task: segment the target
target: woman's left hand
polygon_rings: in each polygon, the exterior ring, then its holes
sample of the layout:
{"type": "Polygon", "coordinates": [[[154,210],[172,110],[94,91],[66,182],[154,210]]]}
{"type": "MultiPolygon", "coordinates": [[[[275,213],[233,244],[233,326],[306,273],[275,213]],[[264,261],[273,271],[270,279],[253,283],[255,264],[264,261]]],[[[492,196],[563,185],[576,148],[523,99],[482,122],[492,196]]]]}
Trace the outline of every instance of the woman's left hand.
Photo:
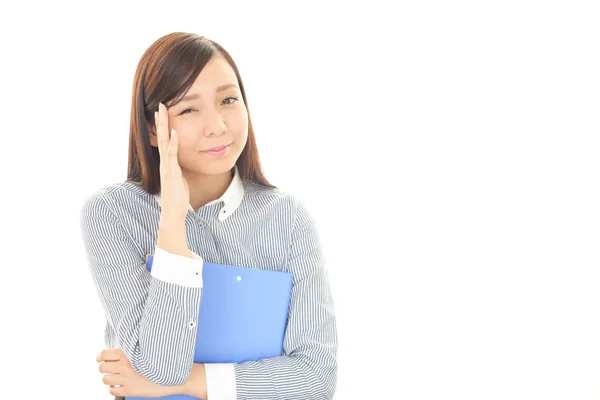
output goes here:
{"type": "Polygon", "coordinates": [[[135,371],[130,362],[121,349],[105,349],[96,357],[96,361],[100,363],[99,367],[99,371],[106,374],[103,378],[103,383],[109,386],[109,391],[111,395],[125,397],[129,396],[134,397],[144,397],[148,398],[163,397],[173,395],[179,392],[177,386],[162,386],[154,383],[149,380],[135,371]]]}

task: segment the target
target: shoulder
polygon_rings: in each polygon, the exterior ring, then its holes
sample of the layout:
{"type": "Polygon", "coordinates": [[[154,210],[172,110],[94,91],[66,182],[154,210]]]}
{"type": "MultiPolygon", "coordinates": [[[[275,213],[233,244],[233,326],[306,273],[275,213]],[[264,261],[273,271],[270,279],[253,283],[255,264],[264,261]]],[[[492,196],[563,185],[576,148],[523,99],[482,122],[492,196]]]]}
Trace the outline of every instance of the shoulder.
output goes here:
{"type": "Polygon", "coordinates": [[[122,211],[130,212],[138,209],[141,204],[151,204],[154,200],[153,195],[149,193],[135,183],[127,181],[119,181],[99,188],[90,194],[85,198],[81,207],[82,216],[92,216],[108,218],[113,217],[118,217],[122,211]]]}
{"type": "Polygon", "coordinates": [[[243,181],[244,189],[244,196],[247,202],[254,208],[259,208],[263,210],[272,217],[276,214],[282,215],[282,220],[289,221],[293,226],[294,231],[302,230],[308,228],[315,229],[315,221],[311,212],[303,200],[298,196],[277,188],[268,187],[255,182],[245,181],[243,181]]]}
{"type": "Polygon", "coordinates": [[[278,188],[269,187],[256,182],[246,180],[242,180],[244,191],[244,196],[247,200],[252,202],[273,203],[283,203],[294,202],[294,196],[278,188]]]}

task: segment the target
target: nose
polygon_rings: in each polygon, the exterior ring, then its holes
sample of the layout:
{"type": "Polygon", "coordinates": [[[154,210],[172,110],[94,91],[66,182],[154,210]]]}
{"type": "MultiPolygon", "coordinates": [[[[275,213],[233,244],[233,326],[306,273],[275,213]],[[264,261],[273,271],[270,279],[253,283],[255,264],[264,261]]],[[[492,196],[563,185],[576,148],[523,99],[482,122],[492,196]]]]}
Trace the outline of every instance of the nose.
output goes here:
{"type": "Polygon", "coordinates": [[[227,127],[223,118],[218,110],[208,110],[203,114],[204,124],[204,135],[207,136],[220,135],[226,132],[227,127]]]}

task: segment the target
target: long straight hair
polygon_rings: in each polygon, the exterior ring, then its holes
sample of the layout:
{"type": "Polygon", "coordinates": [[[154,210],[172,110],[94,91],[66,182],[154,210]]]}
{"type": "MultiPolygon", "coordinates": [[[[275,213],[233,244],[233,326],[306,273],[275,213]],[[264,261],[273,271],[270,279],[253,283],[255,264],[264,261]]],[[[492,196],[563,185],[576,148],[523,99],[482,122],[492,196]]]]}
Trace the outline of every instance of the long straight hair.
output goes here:
{"type": "MultiPolygon", "coordinates": [[[[148,192],[154,194],[160,192],[160,159],[158,149],[150,144],[150,124],[154,124],[154,113],[161,101],[168,106],[176,103],[184,96],[200,73],[213,56],[219,54],[224,57],[235,72],[244,102],[248,111],[248,103],[242,79],[237,67],[229,53],[218,43],[193,33],[177,32],[165,35],[153,43],[143,54],[138,64],[134,79],[131,109],[127,180],[139,185],[148,192]]],[[[249,111],[248,112],[248,135],[247,142],[236,163],[241,179],[252,181],[268,187],[275,187],[267,181],[263,173],[249,111]]]]}

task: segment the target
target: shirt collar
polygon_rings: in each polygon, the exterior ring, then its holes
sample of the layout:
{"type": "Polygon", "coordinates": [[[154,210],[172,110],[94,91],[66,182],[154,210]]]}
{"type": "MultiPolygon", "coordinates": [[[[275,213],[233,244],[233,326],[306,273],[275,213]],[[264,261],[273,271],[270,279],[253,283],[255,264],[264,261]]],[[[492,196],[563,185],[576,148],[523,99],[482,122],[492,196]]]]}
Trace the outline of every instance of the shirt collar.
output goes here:
{"type": "MultiPolygon", "coordinates": [[[[240,177],[237,165],[234,168],[234,176],[229,186],[220,198],[214,200],[207,203],[205,206],[212,205],[221,202],[224,204],[218,215],[219,221],[223,221],[231,215],[239,206],[241,204],[244,193],[244,189],[242,181],[240,177]]],[[[161,202],[160,193],[154,195],[154,197],[160,206],[161,202]]],[[[192,206],[189,204],[189,209],[193,212],[195,212],[192,206]]]]}

